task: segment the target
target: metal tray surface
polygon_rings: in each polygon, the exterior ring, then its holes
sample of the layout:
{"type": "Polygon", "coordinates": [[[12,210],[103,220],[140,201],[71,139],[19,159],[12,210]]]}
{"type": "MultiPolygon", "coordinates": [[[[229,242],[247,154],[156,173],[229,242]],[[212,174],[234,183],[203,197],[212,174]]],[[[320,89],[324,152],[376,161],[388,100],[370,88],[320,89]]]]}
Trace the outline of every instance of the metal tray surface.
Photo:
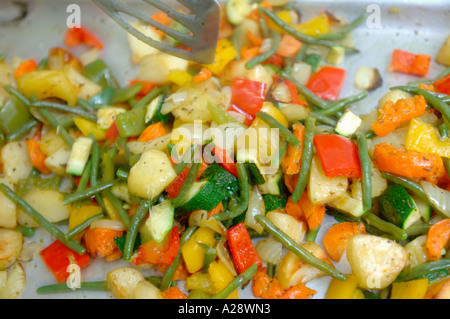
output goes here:
{"type": "MultiPolygon", "coordinates": [[[[416,77],[395,73],[388,73],[387,70],[393,48],[399,48],[416,53],[423,53],[435,56],[450,31],[450,0],[408,0],[402,1],[388,0],[382,1],[362,0],[340,1],[342,0],[295,1],[305,20],[325,10],[329,11],[350,21],[366,10],[379,10],[379,24],[364,23],[352,32],[354,44],[362,52],[347,57],[342,67],[347,69],[346,82],[340,95],[344,97],[359,92],[353,82],[356,72],[360,66],[378,67],[383,79],[383,85],[369,94],[368,98],[351,106],[352,110],[360,115],[368,113],[377,103],[378,99],[387,92],[388,88],[418,79],[416,77]]],[[[24,0],[28,5],[28,14],[23,20],[6,24],[0,24],[0,52],[8,53],[8,59],[15,55],[25,58],[33,58],[39,61],[47,55],[50,47],[63,46],[62,38],[67,28],[68,4],[78,4],[81,9],[81,24],[89,28],[103,40],[105,48],[100,55],[112,69],[119,82],[124,85],[135,76],[135,68],[130,63],[130,55],[125,32],[89,0],[24,0]]],[[[56,283],[53,277],[37,255],[34,260],[23,264],[27,279],[27,284],[22,299],[78,299],[91,298],[102,299],[113,298],[109,292],[87,291],[77,291],[68,293],[36,295],[35,291],[37,287],[56,283]]],[[[107,263],[100,259],[93,259],[90,265],[82,270],[82,281],[103,281],[107,272],[120,266],[130,266],[125,262],[107,263]]],[[[326,276],[307,283],[309,287],[318,291],[314,298],[319,299],[323,298],[331,278],[326,276]]],[[[29,239],[45,247],[55,239],[43,230],[38,230],[33,238],[29,239]]],[[[323,236],[335,220],[330,217],[326,217],[319,232],[317,241],[321,246],[323,236]]],[[[339,263],[334,264],[342,271],[348,274],[351,270],[344,254],[339,263]]],[[[429,74],[430,79],[442,71],[444,67],[433,62],[429,74]]],[[[249,284],[240,294],[240,298],[245,299],[253,298],[249,284]]],[[[5,11],[1,8],[9,1],[1,0],[0,7],[0,23],[5,16],[5,11]]],[[[155,274],[152,270],[146,270],[145,275],[155,274]]],[[[82,53],[82,49],[75,49],[74,54],[82,53]]],[[[135,0],[137,6],[142,5],[135,0]]]]}

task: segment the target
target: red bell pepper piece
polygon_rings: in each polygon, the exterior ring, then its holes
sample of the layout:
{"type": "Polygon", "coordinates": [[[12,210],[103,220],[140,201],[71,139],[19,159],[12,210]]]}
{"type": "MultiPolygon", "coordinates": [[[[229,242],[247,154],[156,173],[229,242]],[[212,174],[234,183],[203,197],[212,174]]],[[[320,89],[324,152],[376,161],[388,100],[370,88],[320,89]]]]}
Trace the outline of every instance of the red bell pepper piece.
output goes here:
{"type": "Polygon", "coordinates": [[[433,83],[434,86],[438,92],[445,94],[450,95],[450,74],[446,75],[446,76],[439,79],[433,83]]]}
{"type": "Polygon", "coordinates": [[[106,132],[106,139],[112,142],[115,142],[116,140],[120,135],[120,134],[115,121],[114,121],[112,125],[110,126],[106,132]]]}
{"type": "Polygon", "coordinates": [[[66,281],[70,274],[67,270],[68,266],[72,263],[76,263],[80,268],[80,269],[86,267],[90,262],[90,257],[87,253],[80,255],[73,251],[57,240],[47,247],[40,252],[40,256],[44,263],[47,267],[52,273],[55,277],[58,283],[62,283],[66,281]]]}
{"type": "Polygon", "coordinates": [[[96,48],[99,50],[103,49],[103,44],[91,31],[84,27],[72,27],[67,30],[64,36],[64,41],[67,46],[72,47],[85,44],[92,47],[96,48]]]}
{"type": "Polygon", "coordinates": [[[283,83],[287,86],[291,96],[292,101],[291,102],[291,103],[296,104],[303,106],[306,106],[306,102],[300,99],[298,91],[294,83],[288,80],[275,76],[274,75],[273,80],[274,82],[279,81],[283,81],[283,83]]]}
{"type": "Polygon", "coordinates": [[[335,101],[338,97],[345,81],[346,70],[345,69],[329,66],[324,66],[317,72],[312,75],[306,86],[310,90],[317,96],[325,100],[335,101]]]}
{"type": "Polygon", "coordinates": [[[159,244],[152,240],[149,241],[139,246],[136,252],[136,256],[133,260],[134,265],[146,264],[150,264],[159,265],[163,264],[170,265],[176,257],[178,253],[180,241],[180,237],[178,227],[174,226],[170,232],[166,237],[163,242],[159,244]]]}
{"type": "Polygon", "coordinates": [[[270,64],[275,66],[281,68],[284,66],[284,61],[283,57],[277,54],[275,54],[261,64],[270,64]]]}
{"type": "Polygon", "coordinates": [[[243,78],[234,78],[232,84],[232,91],[231,104],[253,117],[257,116],[256,115],[261,109],[265,100],[266,84],[262,82],[254,81],[243,78]]]}
{"type": "Polygon", "coordinates": [[[423,54],[416,54],[406,51],[395,49],[393,52],[388,70],[393,71],[414,75],[420,76],[424,76],[428,73],[430,65],[431,60],[431,56],[423,54]]]}
{"type": "Polygon", "coordinates": [[[228,246],[230,250],[233,261],[236,266],[239,273],[243,272],[249,267],[255,263],[260,267],[262,266],[262,261],[258,255],[255,248],[253,244],[250,236],[243,222],[242,222],[232,227],[228,230],[228,246]]]}
{"type": "Polygon", "coordinates": [[[216,146],[212,149],[213,156],[214,155],[218,162],[223,168],[236,177],[238,177],[237,172],[237,168],[235,163],[233,159],[228,155],[226,151],[216,146]]]}
{"type": "Polygon", "coordinates": [[[330,177],[341,176],[345,176],[358,178],[361,177],[361,169],[357,145],[348,138],[335,134],[316,134],[314,138],[314,144],[324,172],[326,176],[330,177]]]}
{"type": "MultiPolygon", "coordinates": [[[[190,170],[190,168],[186,167],[166,188],[166,191],[170,196],[173,199],[177,197],[185,181],[190,170]]],[[[208,166],[208,165],[203,159],[198,173],[197,180],[201,176],[208,166]]]]}

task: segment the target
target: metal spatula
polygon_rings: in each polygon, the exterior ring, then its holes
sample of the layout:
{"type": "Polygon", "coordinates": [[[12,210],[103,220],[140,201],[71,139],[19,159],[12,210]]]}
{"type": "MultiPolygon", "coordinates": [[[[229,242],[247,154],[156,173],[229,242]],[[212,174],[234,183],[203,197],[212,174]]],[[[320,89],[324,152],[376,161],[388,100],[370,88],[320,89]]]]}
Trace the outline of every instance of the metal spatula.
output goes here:
{"type": "Polygon", "coordinates": [[[209,64],[213,62],[218,38],[221,18],[221,9],[219,3],[215,0],[176,0],[189,10],[191,14],[185,14],[178,11],[169,5],[159,0],[141,0],[164,12],[175,21],[182,25],[192,33],[190,34],[181,32],[165,26],[158,22],[152,19],[143,12],[132,8],[129,4],[125,4],[117,0],[92,0],[96,4],[129,33],[133,35],[140,40],[159,50],[178,57],[203,64],[209,64]],[[155,40],[143,34],[133,27],[121,14],[137,19],[140,23],[152,26],[181,43],[185,45],[188,49],[178,48],[155,40]]]}

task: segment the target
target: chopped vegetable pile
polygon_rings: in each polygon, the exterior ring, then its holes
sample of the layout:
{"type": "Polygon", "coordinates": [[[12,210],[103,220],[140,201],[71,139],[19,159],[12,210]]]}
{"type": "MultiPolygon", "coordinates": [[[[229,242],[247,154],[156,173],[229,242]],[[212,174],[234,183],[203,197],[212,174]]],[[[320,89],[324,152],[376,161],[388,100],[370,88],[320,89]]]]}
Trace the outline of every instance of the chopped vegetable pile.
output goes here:
{"type": "MultiPolygon", "coordinates": [[[[437,57],[395,49],[385,71],[407,73],[416,81],[390,89],[371,113],[360,116],[350,110],[353,103],[361,102],[383,83],[377,68],[361,67],[354,78],[358,94],[342,97],[347,70],[340,64],[351,55],[359,52],[357,46],[349,45],[352,31],[367,19],[365,14],[350,22],[327,11],[305,20],[289,1],[226,0],[215,59],[211,65],[199,65],[157,51],[128,35],[132,64],[137,66],[137,76],[121,87],[112,70],[99,56],[108,47],[87,27],[68,29],[60,47],[51,48],[43,61],[2,55],[0,59],[0,298],[19,298],[27,288],[25,263],[31,260],[30,250],[55,278],[37,289],[37,294],[68,293],[84,289],[106,291],[121,299],[234,299],[245,296],[267,299],[310,299],[318,293],[311,284],[319,277],[330,276],[331,282],[324,295],[326,299],[411,299],[450,298],[450,105],[450,37],[443,45],[437,57]],[[120,260],[128,263],[105,273],[102,281],[91,281],[85,271],[100,259],[112,264],[120,260]],[[434,79],[427,78],[432,60],[447,67],[434,79]],[[46,230],[51,241],[33,242],[36,228],[46,230]],[[69,50],[74,46],[87,49],[79,58],[69,50]],[[335,264],[348,261],[350,272],[343,272],[335,264]],[[326,218],[334,218],[331,226],[323,226],[326,218]]],[[[176,46],[180,44],[152,27],[140,26],[147,35],[176,46]]],[[[152,17],[162,24],[184,31],[183,27],[160,12],[152,17]]]]}

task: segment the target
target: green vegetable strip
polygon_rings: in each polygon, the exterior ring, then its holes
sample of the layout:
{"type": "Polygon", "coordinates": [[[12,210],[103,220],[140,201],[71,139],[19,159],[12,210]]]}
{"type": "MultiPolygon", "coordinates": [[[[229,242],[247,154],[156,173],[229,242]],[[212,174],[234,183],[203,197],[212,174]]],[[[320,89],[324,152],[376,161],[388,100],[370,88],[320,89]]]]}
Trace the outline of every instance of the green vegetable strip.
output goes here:
{"type": "Polygon", "coordinates": [[[218,293],[212,296],[211,299],[225,299],[230,295],[237,289],[239,288],[252,279],[258,268],[256,263],[254,263],[243,272],[237,276],[223,289],[218,293]]]}
{"type": "Polygon", "coordinates": [[[59,123],[53,115],[45,108],[39,108],[41,109],[37,109],[38,113],[43,116],[46,121],[54,128],[56,129],[57,134],[61,136],[61,137],[69,147],[72,147],[74,141],[73,139],[65,128],[59,124],[59,123]]]}
{"type": "Polygon", "coordinates": [[[79,105],[87,111],[94,111],[96,110],[94,106],[93,106],[87,101],[83,99],[79,98],[77,101],[78,106],[79,105]]]}
{"type": "Polygon", "coordinates": [[[178,267],[182,257],[181,250],[180,250],[183,246],[195,232],[198,228],[190,226],[184,231],[180,239],[179,250],[177,255],[170,265],[168,267],[164,273],[161,283],[160,288],[161,291],[164,291],[169,288],[172,282],[175,272],[178,267]]]}
{"type": "MultiPolygon", "coordinates": [[[[421,90],[417,87],[409,86],[397,86],[395,87],[391,87],[390,90],[399,90],[412,94],[416,95],[420,95],[419,90],[421,90]]],[[[433,96],[438,99],[442,102],[446,104],[450,104],[450,95],[448,95],[431,91],[425,91],[427,92],[429,96],[433,96]]]]}
{"type": "Polygon", "coordinates": [[[274,118],[270,115],[264,112],[259,112],[255,115],[258,117],[268,124],[271,128],[278,129],[281,136],[291,145],[295,147],[300,147],[301,143],[288,128],[281,124],[274,118]]]}
{"type": "Polygon", "coordinates": [[[82,191],[78,191],[64,197],[62,201],[63,204],[65,205],[81,200],[91,197],[103,191],[108,189],[114,185],[114,183],[112,182],[108,182],[104,183],[101,183],[95,186],[91,186],[91,187],[82,191]]]}
{"type": "Polygon", "coordinates": [[[219,125],[230,123],[234,123],[246,128],[246,126],[234,118],[230,115],[223,109],[209,102],[208,103],[208,109],[212,117],[214,122],[219,125]]]}
{"type": "Polygon", "coordinates": [[[143,84],[139,82],[135,84],[128,87],[115,90],[110,102],[111,104],[115,104],[125,102],[136,96],[142,89],[143,84]]]}
{"type": "Polygon", "coordinates": [[[131,258],[133,252],[133,248],[138,234],[139,228],[141,224],[149,212],[151,204],[151,200],[143,200],[137,209],[131,221],[129,229],[126,235],[126,239],[124,248],[123,257],[124,261],[129,261],[131,258]]]}
{"type": "MultiPolygon", "coordinates": [[[[277,25],[286,32],[299,40],[304,43],[317,45],[322,46],[329,48],[336,47],[337,43],[332,41],[319,39],[306,35],[296,30],[290,26],[272,12],[266,8],[262,8],[262,11],[277,25]]],[[[344,46],[345,52],[347,54],[352,54],[360,52],[358,49],[344,46]]]]}
{"type": "Polygon", "coordinates": [[[187,195],[192,186],[195,182],[201,165],[201,163],[193,163],[191,166],[188,174],[185,181],[182,186],[178,195],[175,199],[173,199],[172,203],[174,207],[179,207],[183,205],[187,199],[187,195]]]}
{"type": "Polygon", "coordinates": [[[81,117],[94,122],[97,120],[96,116],[82,109],[75,107],[69,106],[64,104],[46,101],[38,101],[36,102],[32,102],[30,106],[32,107],[43,108],[47,108],[69,113],[80,116],[81,117]]]}
{"type": "Polygon", "coordinates": [[[24,235],[22,236],[30,237],[34,236],[35,232],[34,228],[26,227],[19,225],[17,225],[15,229],[15,230],[19,231],[24,235]]]}
{"type": "Polygon", "coordinates": [[[137,109],[141,107],[147,106],[152,100],[161,94],[162,90],[162,88],[154,88],[146,95],[134,105],[133,104],[133,109],[137,109]]]}
{"type": "Polygon", "coordinates": [[[420,235],[424,235],[428,233],[430,226],[429,224],[421,223],[416,223],[410,226],[405,230],[409,238],[410,237],[415,237],[420,235]]]}
{"type": "Polygon", "coordinates": [[[305,86],[300,83],[293,77],[289,74],[285,72],[281,72],[281,77],[293,83],[296,87],[299,92],[305,97],[307,101],[316,106],[320,108],[325,108],[330,104],[329,102],[322,99],[317,96],[310,90],[305,86]]]}
{"type": "Polygon", "coordinates": [[[367,97],[368,93],[366,92],[362,92],[357,94],[340,100],[332,103],[327,106],[327,107],[322,109],[317,112],[319,112],[326,115],[332,115],[337,113],[342,110],[347,106],[352,103],[359,101],[367,97]]]}
{"type": "Polygon", "coordinates": [[[248,207],[250,195],[250,185],[248,173],[244,163],[236,163],[237,170],[239,183],[240,195],[237,205],[231,205],[234,207],[228,207],[228,210],[220,214],[214,215],[214,218],[219,221],[230,220],[240,215],[245,212],[248,207]]]}
{"type": "Polygon", "coordinates": [[[18,139],[24,135],[33,128],[39,125],[41,123],[37,120],[33,119],[28,122],[20,127],[19,129],[14,132],[12,132],[5,137],[5,140],[8,142],[14,141],[18,139]]]}
{"type": "Polygon", "coordinates": [[[446,258],[447,259],[442,259],[435,261],[429,262],[401,271],[395,281],[400,282],[408,281],[420,278],[429,274],[437,271],[446,270],[450,268],[450,259],[446,258]]]}
{"type": "Polygon", "coordinates": [[[10,86],[6,85],[5,84],[4,88],[10,95],[14,96],[18,99],[24,104],[29,107],[30,107],[30,101],[21,93],[16,89],[10,86]]]}
{"type": "Polygon", "coordinates": [[[389,181],[402,186],[411,191],[422,199],[426,201],[427,204],[431,205],[421,185],[413,181],[406,178],[394,175],[389,173],[383,172],[382,173],[382,177],[388,180],[389,181]]]}
{"type": "Polygon", "coordinates": [[[117,155],[118,151],[115,145],[112,145],[109,150],[103,154],[101,161],[102,181],[103,182],[113,182],[115,178],[115,168],[113,160],[116,155],[117,155]]]}
{"type": "Polygon", "coordinates": [[[368,15],[365,13],[359,16],[359,17],[349,24],[343,27],[337,31],[332,33],[326,33],[317,35],[315,38],[325,40],[341,40],[347,37],[348,33],[350,32],[357,27],[367,19],[368,15]]]}
{"type": "Polygon", "coordinates": [[[311,242],[315,242],[316,239],[319,231],[320,230],[320,226],[319,226],[314,229],[308,231],[306,238],[306,241],[311,242]]]}
{"type": "Polygon", "coordinates": [[[116,172],[116,176],[121,179],[127,180],[129,175],[129,174],[130,173],[122,168],[118,168],[116,172]]]}
{"type": "Polygon", "coordinates": [[[313,155],[313,143],[315,128],[315,118],[307,117],[305,121],[305,129],[304,140],[302,150],[302,158],[299,178],[298,180],[291,198],[293,202],[297,203],[304,191],[306,187],[309,178],[310,172],[310,168],[313,155]]]}
{"type": "Polygon", "coordinates": [[[236,51],[236,55],[235,59],[238,60],[242,59],[241,58],[240,52],[239,41],[240,38],[242,33],[242,29],[241,28],[237,28],[233,36],[232,42],[234,47],[236,51]]]}
{"type": "Polygon", "coordinates": [[[311,111],[309,114],[310,116],[314,118],[318,121],[324,124],[330,125],[330,126],[334,127],[337,125],[338,121],[338,120],[331,117],[315,111],[311,111]]]}
{"type": "MultiPolygon", "coordinates": [[[[62,283],[60,284],[48,285],[37,288],[36,292],[37,294],[56,293],[69,292],[73,292],[73,290],[72,289],[68,287],[67,283],[62,283]]],[[[106,281],[100,281],[96,282],[82,282],[77,290],[90,290],[88,291],[96,290],[107,291],[109,290],[108,285],[106,281]]]]}
{"type": "Polygon", "coordinates": [[[281,37],[279,33],[273,30],[269,30],[272,36],[272,45],[270,49],[270,50],[252,58],[245,64],[246,69],[250,69],[254,68],[258,64],[262,63],[271,57],[277,52],[281,39],[281,37]]]}
{"type": "Polygon", "coordinates": [[[0,189],[5,195],[25,212],[29,216],[52,235],[62,243],[69,248],[81,255],[85,253],[86,249],[81,245],[74,241],[66,239],[65,234],[61,230],[51,223],[25,201],[20,197],[13,192],[9,187],[2,183],[0,185],[0,189]]]}
{"type": "Polygon", "coordinates": [[[372,208],[372,183],[371,160],[368,151],[367,141],[365,135],[360,132],[357,136],[358,146],[358,150],[359,158],[361,166],[361,174],[362,188],[363,212],[365,213],[369,212],[372,208]]]}
{"type": "Polygon", "coordinates": [[[423,95],[424,97],[431,105],[433,107],[440,112],[447,122],[450,122],[450,107],[444,102],[432,94],[428,90],[418,89],[417,92],[419,95],[423,95]]]}
{"type": "Polygon", "coordinates": [[[256,215],[255,218],[264,228],[264,229],[276,239],[282,243],[284,247],[293,252],[305,262],[310,265],[318,269],[323,271],[334,278],[341,280],[346,280],[347,276],[329,264],[319,259],[312,254],[307,250],[296,243],[295,241],[282,231],[277,228],[267,217],[260,215],[256,215]]]}
{"type": "Polygon", "coordinates": [[[381,231],[388,234],[392,235],[395,240],[399,240],[399,241],[407,239],[408,236],[406,232],[402,229],[398,227],[391,223],[381,219],[373,213],[369,212],[364,216],[364,220],[368,225],[372,226],[381,231]]]}
{"type": "Polygon", "coordinates": [[[269,31],[266,20],[264,18],[264,13],[262,9],[262,6],[258,6],[257,10],[258,12],[259,20],[259,24],[261,32],[261,35],[265,38],[269,36],[269,31]]]}
{"type": "Polygon", "coordinates": [[[91,225],[93,221],[100,219],[105,216],[101,213],[91,217],[86,220],[69,231],[68,232],[66,235],[66,239],[70,240],[71,239],[76,236],[80,234],[85,230],[91,225]]]}
{"type": "MultiPolygon", "coordinates": [[[[448,139],[448,129],[445,123],[439,127],[439,131],[442,138],[447,139],[448,139]]],[[[446,168],[447,174],[450,178],[450,159],[448,158],[442,157],[443,161],[446,168]]]]}
{"type": "Polygon", "coordinates": [[[122,202],[109,191],[106,191],[105,194],[106,197],[109,201],[118,214],[120,219],[127,229],[129,229],[131,221],[131,220],[126,210],[122,207],[122,202]]]}

